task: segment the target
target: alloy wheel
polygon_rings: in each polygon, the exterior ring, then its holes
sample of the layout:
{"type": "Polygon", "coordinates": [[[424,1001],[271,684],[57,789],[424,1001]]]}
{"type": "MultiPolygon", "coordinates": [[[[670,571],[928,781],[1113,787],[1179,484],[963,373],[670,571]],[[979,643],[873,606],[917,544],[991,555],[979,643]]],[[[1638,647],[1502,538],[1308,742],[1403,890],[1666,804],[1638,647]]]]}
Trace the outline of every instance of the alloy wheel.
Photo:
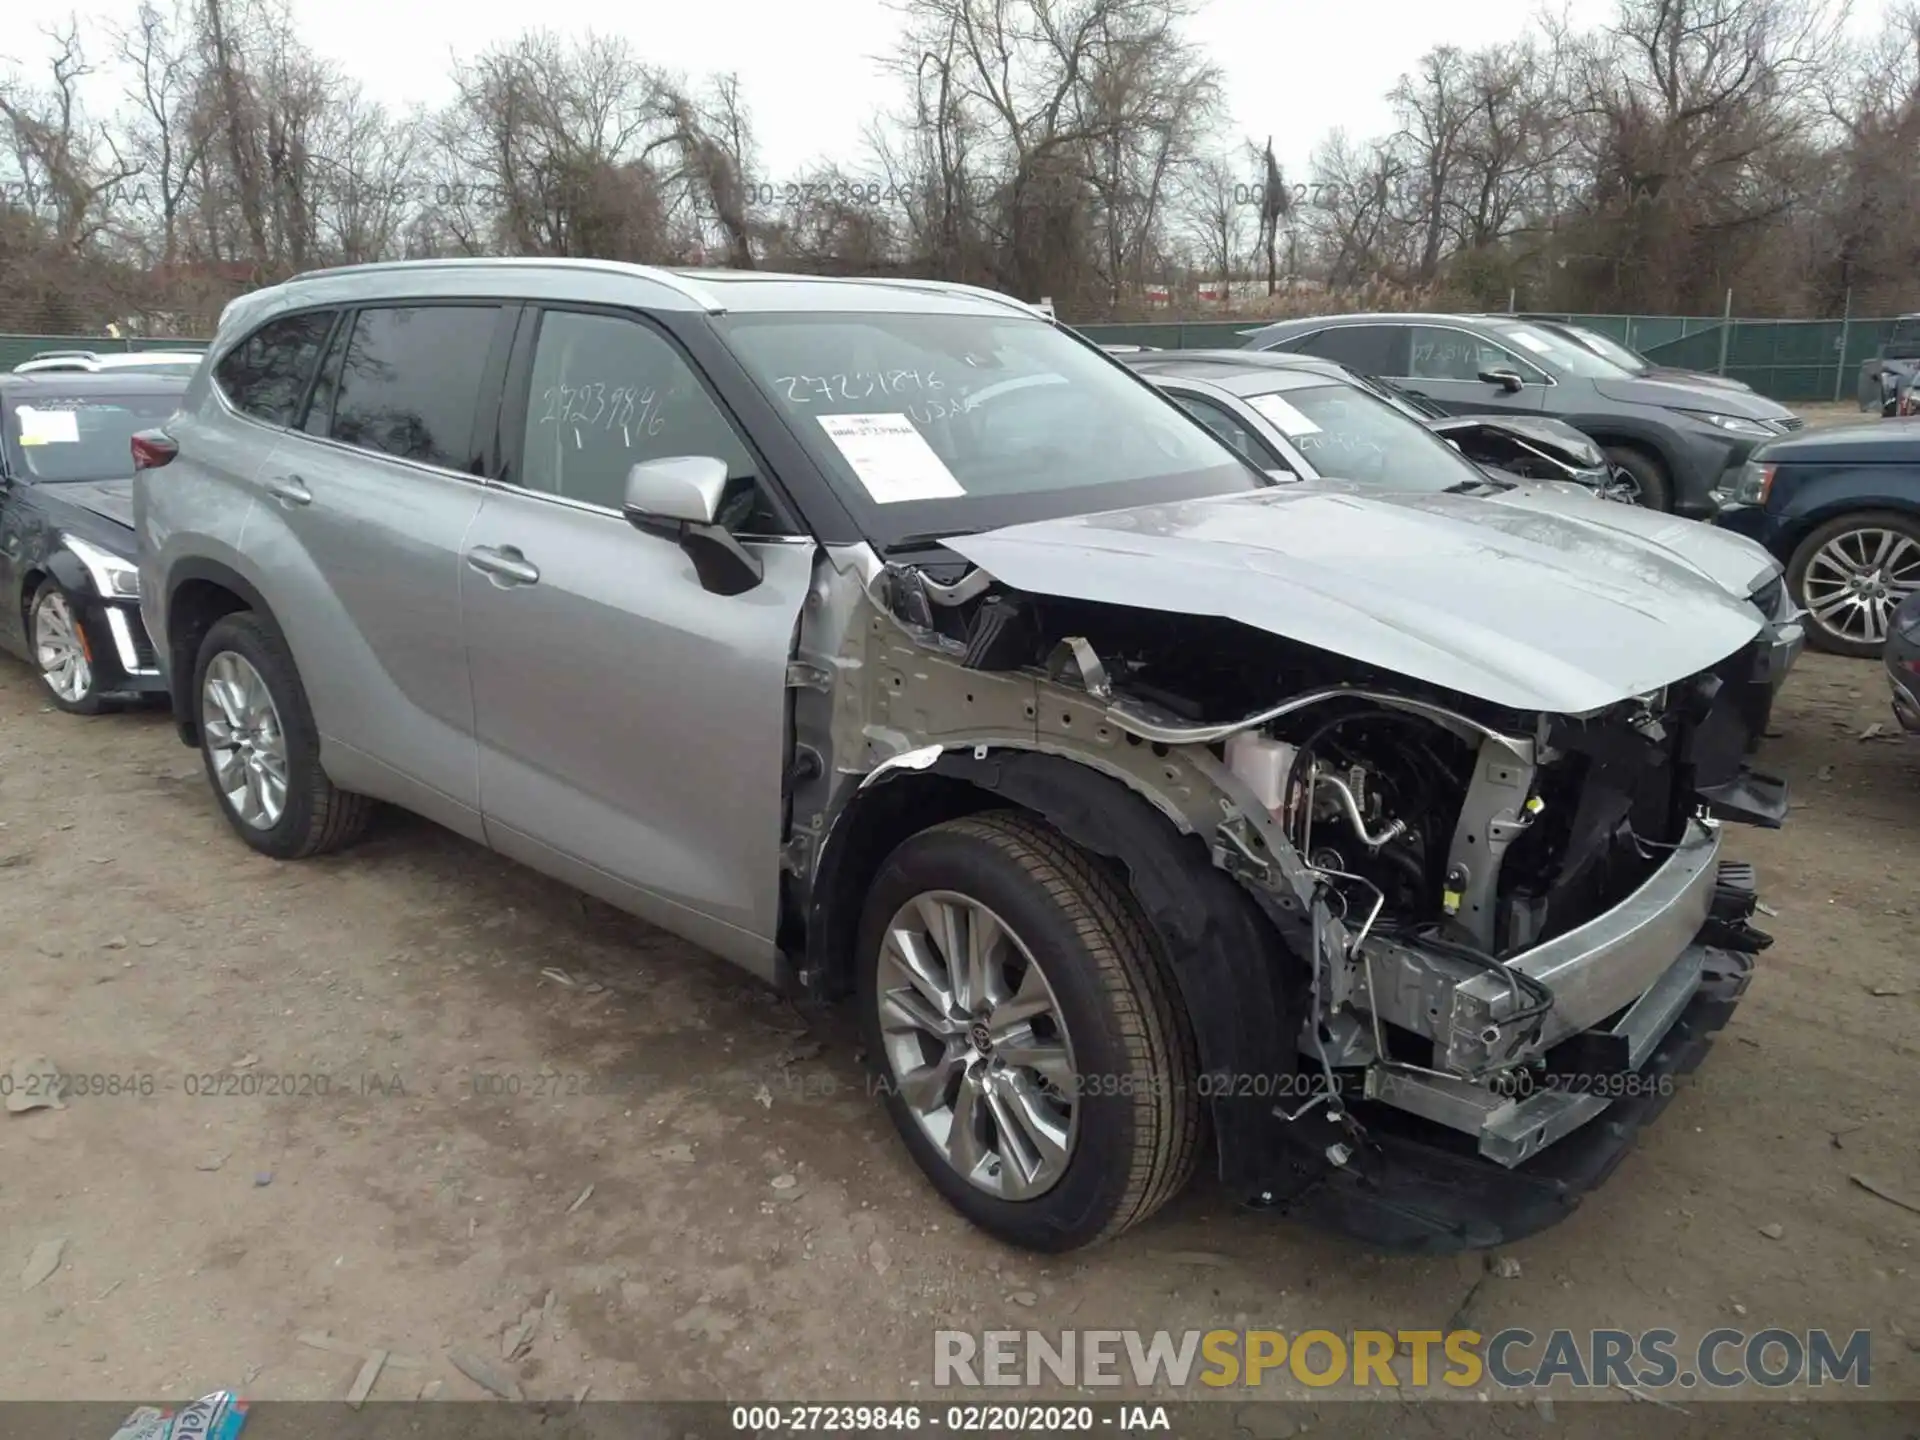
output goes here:
{"type": "Polygon", "coordinates": [[[287,745],[279,714],[264,679],[248,660],[233,651],[221,651],[207,664],[203,689],[202,738],[213,764],[217,785],[235,815],[250,828],[271,830],[285,812],[288,789],[287,745]]]}
{"type": "Polygon", "coordinates": [[[881,1035],[892,1082],[922,1130],[956,1173],[987,1194],[1013,1201],[1032,1199],[1054,1186],[1065,1172],[1077,1139],[1078,1084],[1071,1043],[1061,1007],[1041,967],[1023,941],[996,914],[966,895],[932,890],[911,898],[893,915],[882,941],[876,990],[881,1035]]]}
{"type": "Polygon", "coordinates": [[[1920,542],[1892,528],[1866,527],[1837,534],[1818,549],[1806,565],[1803,581],[1805,605],[1817,623],[1841,640],[1876,646],[1885,642],[1894,609],[1920,586],[1920,542]]]}
{"type": "Polygon", "coordinates": [[[1599,495],[1602,499],[1636,506],[1642,504],[1642,498],[1638,482],[1632,473],[1623,466],[1608,464],[1606,468],[1606,478],[1599,488],[1599,495]]]}
{"type": "Polygon", "coordinates": [[[38,597],[33,610],[33,652],[44,680],[60,699],[77,704],[86,698],[93,684],[90,660],[80,625],[65,595],[54,589],[47,589],[38,597]]]}

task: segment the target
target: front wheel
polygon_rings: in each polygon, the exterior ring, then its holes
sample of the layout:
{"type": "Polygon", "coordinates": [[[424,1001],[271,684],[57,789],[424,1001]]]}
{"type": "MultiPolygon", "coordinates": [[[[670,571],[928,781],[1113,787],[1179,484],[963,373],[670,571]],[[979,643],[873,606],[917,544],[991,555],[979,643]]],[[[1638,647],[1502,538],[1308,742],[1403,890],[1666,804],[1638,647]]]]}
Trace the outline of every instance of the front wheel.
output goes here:
{"type": "Polygon", "coordinates": [[[1861,658],[1877,658],[1883,651],[1893,613],[1907,596],[1920,589],[1920,521],[1896,512],[1862,512],[1840,517],[1816,529],[1797,546],[1787,571],[1790,589],[1797,603],[1808,612],[1808,641],[1823,651],[1861,658]]]}
{"type": "Polygon", "coordinates": [[[1614,493],[1607,497],[1659,511],[1670,511],[1672,507],[1671,486],[1665,469],[1658,460],[1636,449],[1615,445],[1604,450],[1614,493]]]}
{"type": "Polygon", "coordinates": [[[363,830],[373,802],[335,787],[320,765],[318,735],[297,669],[282,637],[272,625],[248,611],[222,617],[208,632],[198,654],[193,690],[197,727],[207,774],[232,829],[256,851],[281,859],[304,858],[346,846],[363,830]]]}
{"type": "Polygon", "coordinates": [[[997,812],[945,822],[907,840],[885,861],[866,898],[858,948],[862,1027],[891,1118],[917,1163],[950,1204],[976,1225],[1009,1244],[1062,1253],[1110,1238],[1153,1213],[1186,1184],[1196,1164],[1202,1119],[1191,1034],[1137,905],[1115,879],[1053,829],[1018,812],[997,812]]]}
{"type": "Polygon", "coordinates": [[[36,668],[55,706],[71,714],[97,715],[106,707],[99,695],[97,676],[92,663],[92,650],[78,603],[54,580],[48,579],[38,587],[28,609],[29,650],[36,668]]]}

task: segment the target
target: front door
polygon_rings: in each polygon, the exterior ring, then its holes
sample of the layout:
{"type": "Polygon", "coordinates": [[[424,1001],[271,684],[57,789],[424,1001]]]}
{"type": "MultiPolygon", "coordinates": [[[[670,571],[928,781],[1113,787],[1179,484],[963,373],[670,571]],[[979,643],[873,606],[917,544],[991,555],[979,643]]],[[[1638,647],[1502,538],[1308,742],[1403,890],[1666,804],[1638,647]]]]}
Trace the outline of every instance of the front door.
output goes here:
{"type": "Polygon", "coordinates": [[[1535,365],[1502,346],[1466,330],[1435,325],[1408,326],[1411,340],[1406,377],[1399,381],[1407,389],[1429,399],[1453,414],[1492,413],[1538,413],[1542,411],[1549,377],[1535,365]],[[1517,374],[1523,382],[1517,390],[1484,377],[1502,372],[1517,374]]]}
{"type": "Polygon", "coordinates": [[[506,483],[491,487],[466,542],[460,578],[462,615],[476,710],[482,807],[488,843],[770,976],[774,962],[788,736],[786,669],[813,570],[815,546],[771,514],[755,485],[756,462],[681,353],[661,332],[630,316],[556,310],[545,312],[527,358],[510,378],[509,429],[506,483]],[[736,481],[721,517],[764,562],[759,585],[732,597],[709,593],[675,542],[634,528],[619,513],[627,470],[639,460],[693,454],[723,457],[736,481]]]}

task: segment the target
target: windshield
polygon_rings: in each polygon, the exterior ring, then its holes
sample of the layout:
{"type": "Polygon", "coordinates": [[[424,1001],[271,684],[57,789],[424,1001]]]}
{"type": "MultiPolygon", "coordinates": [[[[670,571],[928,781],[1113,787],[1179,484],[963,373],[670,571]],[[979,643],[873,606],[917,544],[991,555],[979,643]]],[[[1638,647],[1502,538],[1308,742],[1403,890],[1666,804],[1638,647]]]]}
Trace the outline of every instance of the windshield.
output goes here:
{"type": "Polygon", "coordinates": [[[1269,482],[1148,384],[1051,325],[1021,317],[880,313],[734,316],[720,322],[732,349],[880,545],[1115,508],[1246,492],[1269,482]]]}
{"type": "Polygon", "coordinates": [[[1643,356],[1605,335],[1582,327],[1568,327],[1571,333],[1589,348],[1633,374],[1642,375],[1650,372],[1652,366],[1643,356]]]}
{"type": "Polygon", "coordinates": [[[1902,359],[1920,358],[1920,317],[1902,317],[1896,321],[1884,350],[1885,358],[1902,359]]]}
{"type": "Polygon", "coordinates": [[[1488,477],[1433,431],[1357,386],[1330,383],[1247,397],[1245,401],[1281,430],[1320,475],[1393,492],[1434,492],[1487,483],[1488,477]]]}
{"type": "Polygon", "coordinates": [[[1616,379],[1635,372],[1587,348],[1578,342],[1534,324],[1511,321],[1495,321],[1488,324],[1494,334],[1529,357],[1565,372],[1591,379],[1616,379]]]}
{"type": "Polygon", "coordinates": [[[134,474],[130,440],[136,432],[160,425],[178,408],[179,394],[170,392],[124,396],[90,391],[85,396],[42,394],[16,400],[5,411],[4,440],[10,473],[33,482],[50,483],[126,478],[134,474]]]}

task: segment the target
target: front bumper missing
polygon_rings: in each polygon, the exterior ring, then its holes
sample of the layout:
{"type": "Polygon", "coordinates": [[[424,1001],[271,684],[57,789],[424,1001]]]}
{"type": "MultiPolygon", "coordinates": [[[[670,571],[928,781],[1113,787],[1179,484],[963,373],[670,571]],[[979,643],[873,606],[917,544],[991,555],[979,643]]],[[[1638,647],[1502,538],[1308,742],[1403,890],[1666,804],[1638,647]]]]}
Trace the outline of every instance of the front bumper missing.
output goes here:
{"type": "Polygon", "coordinates": [[[1370,1122],[1365,1142],[1343,1166],[1323,1169],[1306,1185],[1268,1203],[1294,1218],[1335,1229],[1373,1247],[1406,1253],[1441,1254],[1508,1244],[1558,1223],[1607,1178],[1636,1142],[1640,1129],[1657,1118],[1702,1060],[1748,987],[1753,956],[1702,945],[1696,952],[1701,971],[1690,999],[1646,1056],[1631,1087],[1554,1142],[1535,1149],[1529,1158],[1509,1168],[1465,1150],[1455,1134],[1370,1122]]]}
{"type": "Polygon", "coordinates": [[[1366,940],[1362,949],[1371,1009],[1383,1020],[1432,1040],[1438,1069],[1469,1079],[1489,1069],[1536,1058],[1566,1036],[1592,1028],[1652,988],[1693,940],[1710,915],[1718,873],[1720,830],[1712,821],[1693,820],[1681,844],[1641,887],[1601,915],[1505,963],[1551,988],[1555,1002],[1545,1018],[1517,1025],[1503,1018],[1514,1010],[1515,986],[1501,977],[1456,963],[1448,965],[1414,944],[1382,938],[1366,940]]]}
{"type": "Polygon", "coordinates": [[[1532,1092],[1517,1096],[1511,1089],[1375,1069],[1370,1071],[1366,1095],[1475,1137],[1479,1155],[1509,1169],[1583,1125],[1642,1082],[1641,1068],[1701,986],[1708,953],[1705,947],[1689,946],[1658,981],[1601,1033],[1623,1043],[1628,1060],[1626,1071],[1573,1074],[1518,1082],[1532,1092]]]}
{"type": "Polygon", "coordinates": [[[1520,1167],[1645,1087],[1649,1062],[1714,972],[1716,954],[1763,949],[1769,940],[1746,924],[1757,900],[1749,867],[1722,863],[1720,829],[1710,820],[1694,820],[1674,852],[1639,889],[1601,916],[1505,962],[1547,986],[1555,1000],[1546,1016],[1517,1024],[1502,1017],[1514,1011],[1515,988],[1499,976],[1483,971],[1441,982],[1433,957],[1392,941],[1365,942],[1373,996],[1382,1019],[1432,1038],[1435,1064],[1430,1068],[1388,1063],[1368,1066],[1360,1095],[1463,1136],[1481,1160],[1509,1169],[1520,1167]]]}

